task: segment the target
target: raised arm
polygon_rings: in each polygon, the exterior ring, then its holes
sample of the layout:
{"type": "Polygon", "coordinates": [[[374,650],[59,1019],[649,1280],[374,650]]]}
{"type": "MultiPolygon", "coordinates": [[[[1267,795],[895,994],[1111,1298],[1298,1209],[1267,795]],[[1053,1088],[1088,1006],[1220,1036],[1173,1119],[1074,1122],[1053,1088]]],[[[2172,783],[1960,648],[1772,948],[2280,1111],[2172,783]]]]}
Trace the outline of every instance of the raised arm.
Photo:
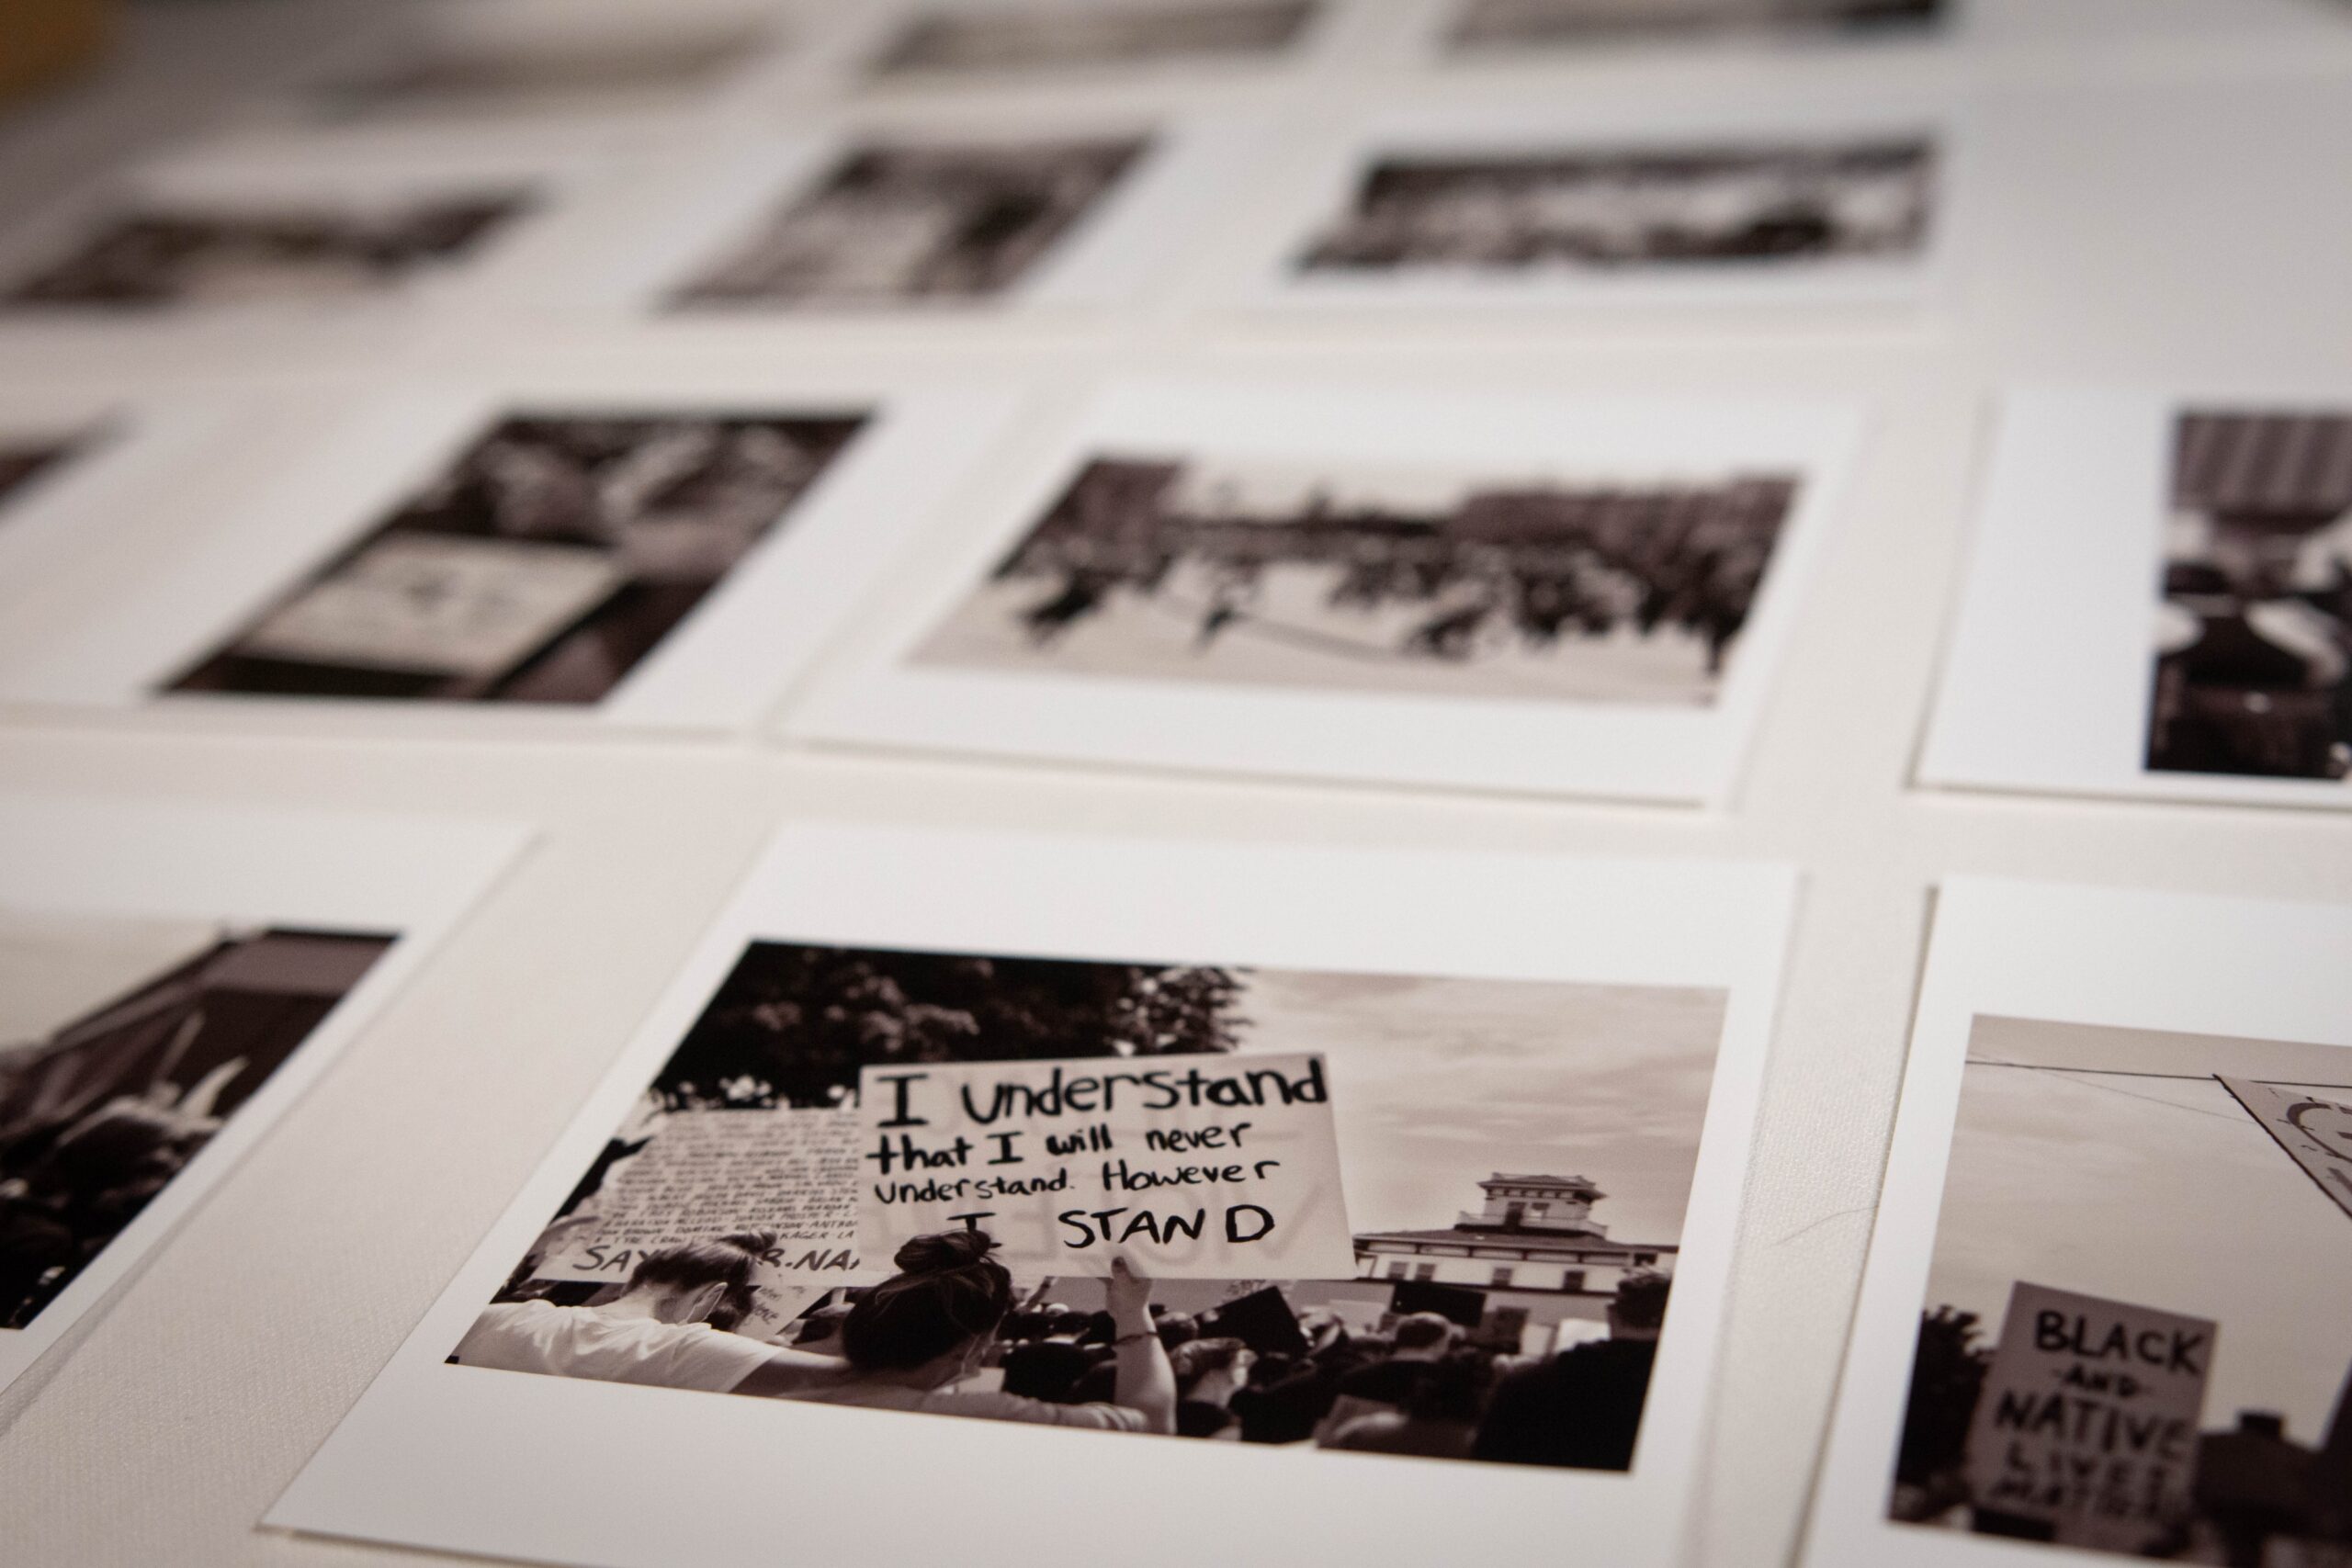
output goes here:
{"type": "Polygon", "coordinates": [[[1113,1260],[1113,1273],[1105,1285],[1106,1306],[1113,1319],[1116,1362],[1114,1403],[1142,1414],[1148,1430],[1163,1434],[1174,1433],[1177,1390],[1171,1367],[1148,1310],[1151,1281],[1133,1273],[1123,1258],[1113,1260]]]}

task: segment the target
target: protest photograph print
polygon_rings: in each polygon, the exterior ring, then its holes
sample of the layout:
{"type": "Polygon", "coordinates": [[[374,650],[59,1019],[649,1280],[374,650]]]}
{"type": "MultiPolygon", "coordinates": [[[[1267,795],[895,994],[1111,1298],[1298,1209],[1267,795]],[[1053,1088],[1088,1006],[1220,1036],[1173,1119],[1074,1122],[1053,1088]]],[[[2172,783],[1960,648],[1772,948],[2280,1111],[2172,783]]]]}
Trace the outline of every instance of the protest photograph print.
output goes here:
{"type": "Polygon", "coordinates": [[[2290,412],[2184,409],[2176,425],[2157,648],[2145,762],[2153,771],[2345,781],[2352,774],[2352,409],[2290,412]]]}
{"type": "Polygon", "coordinates": [[[1067,673],[1489,697],[1702,705],[1713,703],[1800,488],[1796,473],[1726,473],[1651,480],[1241,459],[1208,453],[1159,457],[1091,455],[1012,551],[914,654],[920,663],[1067,673]]]}
{"type": "Polygon", "coordinates": [[[885,79],[1180,65],[1195,68],[1205,63],[1275,57],[1295,45],[1317,10],[1313,0],[1141,0],[1080,8],[1061,0],[1026,8],[961,6],[926,10],[900,29],[876,60],[874,72],[885,79]]]}
{"type": "Polygon", "coordinates": [[[889,601],[784,723],[808,738],[1194,767],[1675,799],[1705,798],[1720,785],[1754,712],[1850,447],[1849,414],[1835,406],[1608,402],[1378,383],[1340,386],[1141,379],[1106,384],[989,513],[889,601]]]}
{"type": "Polygon", "coordinates": [[[2352,908],[1950,878],[1940,890],[1894,1137],[1809,1539],[1809,1568],[1917,1561],[1932,1568],[2061,1557],[2328,1568],[2352,1558],[2352,1321],[2342,1309],[2352,1261],[2352,908]]]}
{"type": "Polygon", "coordinates": [[[845,146],[814,179],[672,288],[665,302],[673,310],[839,310],[985,302],[1013,292],[1080,227],[1145,157],[1147,138],[1125,133],[983,138],[873,137],[845,146]]]}
{"type": "Polygon", "coordinates": [[[1591,146],[1537,152],[1382,151],[1369,158],[1341,210],[1313,233],[1293,265],[1303,275],[1529,276],[1783,269],[1832,262],[1883,263],[1918,257],[1926,247],[1935,193],[1936,146],[1927,135],[1818,141],[1591,146]]]}
{"type": "MultiPolygon", "coordinates": [[[[273,1518],[291,1528],[559,1557],[585,1530],[608,1562],[757,1562],[779,1506],[810,1537],[892,1547],[912,1524],[875,1500],[959,1476],[1083,1465],[1099,1483],[1057,1493],[1069,1529],[1147,1512],[1190,1517],[1205,1550],[1253,1539],[1276,1514],[1321,1518],[1381,1464],[1380,1502],[1333,1520],[1340,1545],[1395,1534],[1419,1550],[1464,1486],[1533,1532],[1566,1507],[1614,1562],[1669,1562],[1701,1435],[1760,1050],[1791,883],[1778,868],[1410,855],[893,829],[803,827],[786,829],[533,1180],[273,1518]],[[631,1458],[648,1442],[716,1467],[690,1509],[631,1458]],[[549,1532],[547,1486],[558,1481],[583,1507],[549,1532]],[[1185,1501],[1213,1481],[1225,1505],[1211,1520],[1185,1501]],[[1396,919],[1396,909],[1443,908],[1445,922],[1396,919]],[[1124,1435],[1074,1444],[1053,1427],[1124,1435]],[[1215,1457],[1286,1449],[1282,1462],[1215,1457]]],[[[1009,1529],[1030,1495],[995,1483],[973,1491],[973,1528],[1009,1529]]]]}
{"type": "Polygon", "coordinates": [[[381,934],[60,919],[0,911],[0,1328],[22,1330],[163,1190],[381,956],[392,939],[381,934]]]}
{"type": "Polygon", "coordinates": [[[458,1364],[915,1412],[1234,1441],[1621,1471],[1630,1467],[1666,1306],[1723,1015],[1718,993],[753,943],[494,1302],[453,1349],[458,1364]]]}
{"type": "Polygon", "coordinates": [[[2201,1562],[2341,1561],[2352,1549],[2352,1318],[2340,1306],[2352,1286],[2352,1050],[1980,1017],[1972,1034],[1888,1512],[1896,1521],[2160,1560],[2201,1562]]]}
{"type": "Polygon", "coordinates": [[[638,413],[519,412],[501,415],[387,516],[219,648],[165,683],[167,691],[441,702],[588,705],[599,702],[673,632],[791,510],[861,428],[864,413],[794,415],[659,411],[638,413]]]}
{"type": "Polygon", "coordinates": [[[1450,45],[1464,52],[1629,42],[1689,42],[1717,37],[1853,40],[1912,36],[1939,23],[1947,9],[1945,0],[1462,0],[1447,32],[1450,45]]]}
{"type": "Polygon", "coordinates": [[[2352,399],[2314,391],[2272,396],[2088,388],[2018,389],[2004,399],[1952,650],[1943,673],[1919,773],[1932,785],[2352,808],[2352,399]]]}
{"type": "Polygon", "coordinates": [[[523,846],[514,829],[356,816],[105,805],[0,795],[0,859],[10,870],[0,905],[0,1388],[24,1372],[116,1287],[319,1076],[385,998],[523,846]]]}

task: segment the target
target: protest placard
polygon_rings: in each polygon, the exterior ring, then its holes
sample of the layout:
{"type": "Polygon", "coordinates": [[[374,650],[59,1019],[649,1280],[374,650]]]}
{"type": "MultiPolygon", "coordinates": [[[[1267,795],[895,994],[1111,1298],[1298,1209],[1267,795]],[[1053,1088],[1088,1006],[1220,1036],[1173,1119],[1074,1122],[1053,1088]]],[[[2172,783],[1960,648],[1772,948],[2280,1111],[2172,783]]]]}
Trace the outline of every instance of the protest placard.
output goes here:
{"type": "Polygon", "coordinates": [[[825,1289],[867,1279],[855,1248],[854,1179],[858,1119],[854,1111],[775,1110],[698,1109],[663,1113],[654,1121],[643,1147],[613,1165],[596,1191],[533,1271],[537,1278],[622,1283],[647,1253],[681,1242],[763,1233],[775,1238],[763,1251],[754,1306],[741,1331],[769,1338],[825,1289]]]}
{"type": "Polygon", "coordinates": [[[1982,1386],[1968,1440],[1967,1476],[1981,1529],[1990,1516],[2048,1527],[2059,1543],[2121,1552],[2142,1552],[2191,1513],[2199,1443],[2198,1427],[2218,1330],[2211,1321],[2019,1281],[2013,1286],[1999,1344],[1982,1386]]]}
{"type": "Polygon", "coordinates": [[[2352,1218],[2352,1106],[2292,1088],[2222,1076],[2221,1083],[2345,1213],[2352,1218]]]}
{"type": "Polygon", "coordinates": [[[1350,1279],[1356,1266],[1340,1187],[1328,1080],[1320,1055],[1302,1054],[1154,1059],[1103,1058],[865,1068],[861,1089],[857,1238],[862,1253],[884,1258],[910,1236],[969,1226],[988,1230],[1015,1270],[1060,1275],[1106,1275],[1115,1256],[1153,1278],[1350,1279]]]}

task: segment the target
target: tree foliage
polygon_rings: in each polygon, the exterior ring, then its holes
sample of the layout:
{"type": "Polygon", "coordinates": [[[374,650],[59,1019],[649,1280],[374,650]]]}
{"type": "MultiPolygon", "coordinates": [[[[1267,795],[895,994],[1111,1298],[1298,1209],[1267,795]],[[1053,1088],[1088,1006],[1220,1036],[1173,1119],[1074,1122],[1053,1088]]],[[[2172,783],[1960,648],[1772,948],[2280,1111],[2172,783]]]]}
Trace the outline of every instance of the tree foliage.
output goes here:
{"type": "Polygon", "coordinates": [[[1231,1051],[1246,1021],[1233,1012],[1241,983],[1226,968],[971,956],[757,942],[748,948],[652,1086],[667,1105],[820,1108],[842,1104],[854,1095],[861,1067],[883,1065],[1231,1051]]]}

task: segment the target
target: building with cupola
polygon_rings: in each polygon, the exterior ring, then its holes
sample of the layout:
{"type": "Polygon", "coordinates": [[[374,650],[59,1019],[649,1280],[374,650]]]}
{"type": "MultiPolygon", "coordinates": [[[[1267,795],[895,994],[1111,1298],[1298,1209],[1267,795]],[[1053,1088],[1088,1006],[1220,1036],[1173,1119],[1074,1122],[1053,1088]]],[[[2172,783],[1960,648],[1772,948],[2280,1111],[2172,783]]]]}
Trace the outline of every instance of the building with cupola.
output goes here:
{"type": "Polygon", "coordinates": [[[1478,1184],[1485,1200],[1477,1211],[1459,1213],[1448,1228],[1363,1233],[1353,1238],[1360,1279],[1391,1282],[1409,1281],[1475,1288],[1486,1293],[1490,1308],[1523,1308],[1530,1323],[1550,1324],[1571,1318],[1600,1321],[1623,1276],[1639,1269],[1671,1272],[1676,1244],[1612,1240],[1606,1225],[1592,1218],[1592,1209],[1607,1196],[1584,1176],[1498,1173],[1478,1184]]]}

